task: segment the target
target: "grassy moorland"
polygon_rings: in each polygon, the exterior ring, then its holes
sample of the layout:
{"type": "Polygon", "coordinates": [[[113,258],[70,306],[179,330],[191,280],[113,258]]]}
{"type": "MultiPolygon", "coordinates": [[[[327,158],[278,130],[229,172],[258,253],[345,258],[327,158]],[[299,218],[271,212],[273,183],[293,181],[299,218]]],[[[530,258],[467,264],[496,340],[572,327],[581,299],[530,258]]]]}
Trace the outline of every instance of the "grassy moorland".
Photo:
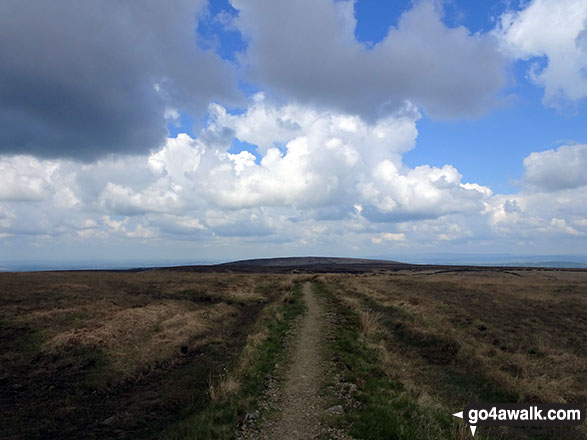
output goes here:
{"type": "MultiPolygon", "coordinates": [[[[464,407],[473,392],[479,400],[490,402],[578,402],[587,397],[587,273],[566,271],[495,271],[438,272],[430,271],[408,272],[385,275],[321,275],[319,288],[340,315],[338,338],[332,343],[344,381],[360,384],[357,397],[362,405],[350,410],[347,420],[349,432],[358,438],[414,439],[471,438],[462,421],[450,416],[464,407]]],[[[482,427],[474,438],[587,438],[587,431],[583,425],[580,429],[560,428],[512,428],[508,430],[482,427]]]]}
{"type": "MultiPolygon", "coordinates": [[[[329,260],[338,273],[302,274],[296,266],[263,269],[231,267],[224,272],[164,269],[132,272],[78,272],[0,273],[0,439],[144,438],[160,439],[233,439],[237,425],[262,397],[267,378],[277,362],[284,364],[284,338],[294,319],[304,311],[300,282],[311,280],[314,292],[322,299],[323,317],[329,328],[324,336],[333,364],[323,372],[326,384],[352,384],[353,395],[331,393],[330,404],[344,406],[344,415],[327,418],[326,422],[358,439],[470,439],[468,428],[450,414],[462,410],[473,391],[478,399],[488,402],[577,402],[587,398],[587,271],[564,270],[475,269],[375,267],[369,272],[369,262],[353,261],[352,271],[329,260]]],[[[561,439],[587,438],[586,426],[575,428],[480,428],[474,438],[561,439]]],[[[310,267],[301,272],[329,272],[310,267]]]]}
{"type": "Polygon", "coordinates": [[[191,433],[190,423],[182,422],[190,418],[214,439],[216,430],[233,432],[236,420],[244,414],[265,373],[289,319],[301,311],[292,276],[176,272],[154,270],[134,273],[100,272],[0,273],[0,388],[1,438],[138,438],[146,436],[184,437],[191,433]],[[210,407],[225,411],[221,420],[209,420],[210,407]],[[221,406],[231,395],[239,395],[239,405],[221,406]],[[196,418],[207,411],[208,415],[196,418]]]}

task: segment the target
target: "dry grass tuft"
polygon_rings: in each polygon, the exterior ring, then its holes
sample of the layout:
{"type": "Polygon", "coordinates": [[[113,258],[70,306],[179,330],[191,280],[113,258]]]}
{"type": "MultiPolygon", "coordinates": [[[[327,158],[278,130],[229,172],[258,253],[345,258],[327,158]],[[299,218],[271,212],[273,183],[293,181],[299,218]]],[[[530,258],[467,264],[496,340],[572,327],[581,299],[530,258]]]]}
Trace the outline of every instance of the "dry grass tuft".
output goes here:
{"type": "Polygon", "coordinates": [[[382,318],[382,314],[378,312],[366,311],[359,311],[359,322],[360,332],[366,337],[368,337],[376,332],[379,327],[379,323],[382,318]]]}
{"type": "Polygon", "coordinates": [[[237,378],[232,375],[228,375],[224,380],[220,382],[219,386],[219,390],[221,394],[225,396],[229,396],[235,394],[240,388],[240,382],[237,378]]]}
{"type": "Polygon", "coordinates": [[[289,304],[294,302],[295,300],[294,296],[292,291],[289,291],[283,295],[281,299],[281,302],[285,304],[289,304]]]}
{"type": "Polygon", "coordinates": [[[239,380],[234,374],[229,374],[222,379],[219,383],[215,384],[211,375],[208,382],[209,384],[208,390],[211,401],[216,402],[220,401],[225,400],[236,394],[239,390],[241,385],[239,380]]]}

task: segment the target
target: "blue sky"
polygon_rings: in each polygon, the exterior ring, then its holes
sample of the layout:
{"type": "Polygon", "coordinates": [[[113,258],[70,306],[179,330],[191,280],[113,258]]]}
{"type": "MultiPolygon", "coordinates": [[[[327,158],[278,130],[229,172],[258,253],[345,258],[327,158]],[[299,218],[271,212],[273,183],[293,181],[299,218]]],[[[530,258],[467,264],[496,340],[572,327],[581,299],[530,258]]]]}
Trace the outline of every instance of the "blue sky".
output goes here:
{"type": "Polygon", "coordinates": [[[587,233],[587,5],[581,0],[488,1],[484,2],[450,1],[301,0],[297,2],[262,0],[182,0],[173,10],[157,4],[77,8],[71,0],[59,0],[48,10],[11,2],[0,7],[0,125],[0,267],[29,262],[48,264],[61,261],[214,261],[281,255],[375,256],[424,261],[427,255],[504,255],[585,257],[587,233]]]}

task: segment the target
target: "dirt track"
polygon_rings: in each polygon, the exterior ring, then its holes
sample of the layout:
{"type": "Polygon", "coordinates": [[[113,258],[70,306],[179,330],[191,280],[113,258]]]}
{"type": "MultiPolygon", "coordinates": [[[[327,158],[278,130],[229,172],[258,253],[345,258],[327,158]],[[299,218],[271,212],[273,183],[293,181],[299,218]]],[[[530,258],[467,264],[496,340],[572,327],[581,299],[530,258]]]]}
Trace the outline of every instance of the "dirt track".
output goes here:
{"type": "Polygon", "coordinates": [[[264,431],[266,438],[297,439],[310,439],[316,437],[319,433],[319,418],[321,413],[325,408],[319,396],[319,390],[324,374],[323,341],[322,337],[324,324],[320,308],[312,291],[311,283],[305,283],[303,287],[304,299],[307,307],[307,311],[298,333],[293,350],[291,365],[281,390],[282,408],[281,415],[275,424],[267,427],[264,431]]]}
{"type": "Polygon", "coordinates": [[[326,403],[320,395],[320,390],[329,365],[326,359],[325,334],[328,327],[323,312],[313,292],[311,283],[307,282],[303,286],[303,293],[307,311],[294,328],[287,348],[288,354],[288,362],[286,366],[280,367],[276,373],[282,380],[271,384],[261,405],[265,409],[259,421],[238,435],[239,439],[255,440],[284,439],[288,440],[317,438],[324,434],[324,426],[320,424],[320,418],[326,408],[326,403]]]}

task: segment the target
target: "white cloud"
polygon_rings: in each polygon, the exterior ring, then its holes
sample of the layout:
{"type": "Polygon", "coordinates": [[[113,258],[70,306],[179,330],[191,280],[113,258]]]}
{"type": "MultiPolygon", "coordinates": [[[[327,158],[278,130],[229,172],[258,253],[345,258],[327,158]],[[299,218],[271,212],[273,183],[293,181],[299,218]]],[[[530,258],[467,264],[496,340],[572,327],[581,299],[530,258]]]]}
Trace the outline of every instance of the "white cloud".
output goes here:
{"type": "Polygon", "coordinates": [[[501,16],[495,35],[501,39],[503,50],[515,59],[535,59],[528,73],[532,80],[545,88],[544,105],[560,108],[567,101],[576,101],[587,97],[587,3],[583,0],[533,0],[522,11],[509,11],[501,16]],[[539,59],[546,56],[547,61],[545,66],[540,66],[539,59]]]}
{"type": "Polygon", "coordinates": [[[186,216],[178,216],[176,223],[178,226],[191,230],[202,230],[206,228],[200,223],[198,219],[186,216]]]}
{"type": "Polygon", "coordinates": [[[126,236],[132,238],[143,238],[141,239],[152,238],[157,236],[157,232],[156,228],[146,227],[140,224],[139,224],[132,230],[126,232],[126,236]]]}
{"type": "Polygon", "coordinates": [[[409,244],[421,247],[433,245],[441,247],[446,246],[448,242],[453,243],[463,243],[474,237],[478,240],[482,240],[487,233],[487,228],[484,224],[483,216],[479,213],[473,213],[466,216],[459,214],[451,214],[441,217],[433,219],[428,219],[416,222],[410,221],[399,224],[397,229],[406,235],[409,244]]]}
{"type": "Polygon", "coordinates": [[[567,188],[572,188],[587,185],[587,144],[580,145],[564,145],[554,150],[549,150],[541,152],[534,152],[524,159],[523,163],[525,168],[524,179],[524,183],[534,186],[542,190],[549,191],[567,188]]]}
{"type": "Polygon", "coordinates": [[[549,224],[549,228],[544,228],[545,232],[551,231],[558,232],[565,234],[577,236],[582,234],[574,228],[569,225],[565,219],[557,218],[552,218],[549,224]]]}
{"type": "MultiPolygon", "coordinates": [[[[451,213],[473,211],[490,193],[490,189],[474,184],[462,184],[459,172],[449,165],[439,168],[426,166],[411,169],[402,164],[402,155],[414,147],[417,135],[416,122],[421,116],[409,102],[398,112],[370,124],[357,116],[334,112],[326,112],[298,104],[273,105],[258,95],[244,114],[232,115],[218,105],[211,106],[211,120],[196,139],[184,134],[168,139],[162,147],[148,156],[115,157],[81,165],[68,161],[39,161],[29,156],[7,156],[2,159],[3,167],[11,172],[3,175],[13,193],[35,195],[46,215],[20,224],[20,231],[67,234],[67,230],[78,231],[78,237],[96,237],[99,230],[119,236],[150,238],[162,236],[263,236],[279,233],[292,239],[296,236],[310,242],[331,229],[322,231],[319,222],[307,230],[301,226],[310,222],[349,221],[348,227],[360,232],[370,220],[395,222],[423,218],[435,218],[451,213]],[[232,139],[227,132],[244,142],[261,144],[257,152],[259,160],[251,152],[228,153],[232,139]],[[268,127],[262,137],[246,127],[268,127]]],[[[16,216],[29,215],[30,205],[17,205],[16,216]]],[[[13,232],[15,226],[6,224],[3,232],[13,232]]]]}
{"type": "Polygon", "coordinates": [[[228,125],[240,140],[251,143],[258,142],[265,146],[258,151],[262,155],[260,163],[255,163],[251,154],[246,152],[241,156],[228,155],[233,167],[222,161],[210,167],[206,178],[201,181],[208,201],[222,208],[237,209],[259,206],[290,206],[303,209],[339,206],[349,215],[355,211],[354,205],[361,205],[363,214],[376,221],[401,221],[412,218],[432,218],[454,212],[464,212],[479,209],[481,200],[491,195],[490,189],[476,184],[461,183],[461,177],[457,170],[448,165],[440,168],[426,166],[409,169],[401,162],[402,155],[414,146],[417,133],[415,124],[419,115],[410,103],[405,103],[402,111],[371,124],[358,117],[332,112],[317,113],[314,109],[292,104],[280,107],[269,104],[261,97],[257,97],[249,111],[241,115],[229,115],[221,106],[212,107],[215,129],[228,125]],[[270,127],[262,140],[255,130],[241,129],[242,127],[270,127]],[[273,147],[274,142],[283,144],[283,150],[273,147]],[[272,133],[277,140],[273,141],[267,133],[272,133]],[[288,127],[282,127],[284,119],[288,121],[288,127]]]}
{"type": "Polygon", "coordinates": [[[491,194],[491,189],[482,186],[461,183],[461,176],[453,166],[446,165],[441,168],[427,166],[421,166],[408,170],[402,170],[390,161],[386,160],[377,165],[374,171],[372,180],[362,183],[360,187],[364,200],[370,202],[369,206],[364,207],[365,215],[375,221],[401,221],[413,219],[433,218],[456,212],[478,212],[482,206],[482,200],[491,194]]]}
{"type": "Polygon", "coordinates": [[[175,138],[168,138],[164,147],[155,153],[150,155],[148,161],[149,168],[157,173],[166,175],[174,181],[180,184],[190,181],[197,170],[199,166],[203,148],[196,141],[186,134],[181,133],[175,138]]]}
{"type": "Polygon", "coordinates": [[[55,161],[39,160],[31,156],[18,155],[8,158],[0,159],[0,200],[27,201],[42,200],[46,198],[55,191],[52,180],[54,175],[59,169],[59,163],[55,161]]]}
{"type": "Polygon", "coordinates": [[[265,94],[259,93],[253,97],[253,103],[243,115],[231,115],[221,106],[213,103],[210,107],[210,111],[220,126],[232,129],[238,139],[259,146],[264,153],[276,143],[281,144],[295,137],[301,133],[300,123],[308,127],[319,115],[315,112],[309,112],[299,106],[288,105],[278,109],[265,104],[265,94]]]}
{"type": "Polygon", "coordinates": [[[176,210],[180,208],[182,204],[179,194],[171,188],[168,188],[162,181],[157,181],[141,191],[136,191],[128,187],[114,183],[109,182],[104,190],[99,196],[97,201],[98,205],[109,212],[119,213],[125,215],[133,215],[142,214],[148,212],[167,212],[176,210]]]}
{"type": "Polygon", "coordinates": [[[220,207],[235,209],[258,206],[293,206],[299,208],[308,208],[340,203],[354,196],[357,179],[365,179],[375,165],[386,157],[401,165],[401,154],[413,148],[417,134],[415,123],[419,116],[416,110],[407,102],[403,113],[378,120],[375,124],[369,124],[357,117],[337,113],[325,112],[319,113],[314,109],[299,105],[273,106],[257,95],[248,111],[241,115],[229,115],[222,107],[215,105],[210,109],[215,117],[212,126],[215,131],[225,128],[234,130],[235,136],[243,142],[262,144],[257,152],[263,156],[257,164],[250,153],[241,151],[240,155],[211,155],[209,150],[206,159],[206,170],[201,181],[203,193],[209,202],[220,207]],[[245,127],[259,127],[259,131],[251,130],[245,127]],[[275,147],[275,143],[282,145],[282,149],[275,147]],[[257,134],[263,132],[262,138],[257,134]]]}
{"type": "Polygon", "coordinates": [[[232,154],[228,153],[227,155],[228,159],[234,163],[234,169],[238,177],[246,168],[253,167],[255,164],[255,156],[247,151],[242,151],[237,154],[232,154]]]}
{"type": "Polygon", "coordinates": [[[587,224],[584,220],[587,216],[587,197],[585,173],[587,166],[587,149],[585,145],[561,146],[556,150],[532,153],[524,159],[525,173],[522,181],[524,185],[520,193],[508,195],[496,195],[486,202],[486,210],[491,228],[501,236],[522,238],[530,242],[546,242],[556,240],[575,240],[574,244],[567,242],[566,246],[576,246],[582,243],[575,238],[587,235],[587,224]]]}
{"type": "Polygon", "coordinates": [[[378,237],[374,237],[370,240],[375,244],[380,244],[386,241],[388,241],[401,242],[406,240],[405,234],[403,233],[381,233],[378,237]]]}
{"type": "Polygon", "coordinates": [[[218,105],[212,106],[210,124],[202,129],[197,139],[184,134],[169,139],[151,155],[116,157],[82,165],[66,160],[40,161],[28,156],[2,156],[0,162],[6,172],[0,176],[13,193],[0,204],[0,231],[5,241],[25,240],[25,236],[65,241],[67,237],[87,243],[98,240],[116,243],[132,240],[166,243],[190,242],[209,247],[246,245],[283,246],[284,251],[305,252],[329,249],[328,253],[356,249],[375,254],[385,248],[426,249],[431,247],[464,246],[471,242],[503,243],[506,247],[554,240],[561,245],[577,245],[587,233],[587,194],[584,177],[586,146],[576,145],[529,155],[524,162],[526,171],[520,193],[495,196],[489,188],[473,182],[463,182],[460,172],[453,165],[408,167],[401,161],[404,154],[415,146],[419,114],[409,102],[397,113],[370,123],[355,115],[322,111],[298,104],[275,105],[257,97],[246,112],[234,116],[218,105]],[[233,139],[228,132],[244,142],[264,144],[255,152],[228,153],[233,139]],[[244,122],[273,128],[273,135],[261,139],[255,132],[242,129],[244,122]]]}

